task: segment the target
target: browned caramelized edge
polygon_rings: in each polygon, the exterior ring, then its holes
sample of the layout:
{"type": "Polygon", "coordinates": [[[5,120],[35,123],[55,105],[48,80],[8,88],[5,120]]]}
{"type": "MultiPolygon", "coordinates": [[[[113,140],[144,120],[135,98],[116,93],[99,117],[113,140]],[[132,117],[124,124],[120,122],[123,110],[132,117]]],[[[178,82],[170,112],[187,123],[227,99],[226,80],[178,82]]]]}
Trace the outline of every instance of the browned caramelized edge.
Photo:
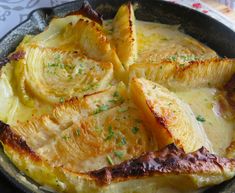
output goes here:
{"type": "Polygon", "coordinates": [[[206,173],[210,174],[212,173],[221,174],[225,168],[234,169],[235,164],[235,160],[233,159],[222,158],[212,154],[203,147],[196,151],[192,153],[186,154],[182,149],[178,148],[173,144],[170,144],[163,149],[159,151],[151,152],[146,153],[139,157],[121,163],[121,164],[103,168],[99,170],[89,172],[90,176],[96,180],[99,184],[104,185],[109,184],[114,181],[123,181],[127,180],[131,178],[138,178],[142,177],[153,176],[157,174],[183,174],[206,173]]]}
{"type": "Polygon", "coordinates": [[[94,10],[91,6],[88,1],[84,1],[80,9],[77,11],[70,13],[67,15],[65,16],[74,15],[82,15],[92,20],[101,25],[102,25],[103,22],[102,15],[94,10]]]}
{"type": "Polygon", "coordinates": [[[190,61],[187,66],[181,67],[178,69],[182,71],[186,71],[186,70],[194,68],[195,66],[204,65],[208,65],[206,64],[214,62],[216,63],[223,62],[221,61],[226,62],[224,61],[229,62],[234,61],[235,63],[235,59],[221,58],[213,58],[209,59],[203,60],[190,61]]]}
{"type": "MultiPolygon", "coordinates": [[[[163,131],[166,133],[167,133],[167,138],[169,139],[173,139],[171,132],[168,130],[167,126],[167,122],[165,117],[161,117],[155,112],[152,103],[151,105],[151,101],[147,100],[146,103],[147,106],[149,110],[150,110],[154,117],[156,121],[160,126],[161,124],[162,130],[163,131]]],[[[178,145],[178,140],[175,140],[175,142],[179,147],[180,145],[179,143],[178,145]]]]}
{"type": "Polygon", "coordinates": [[[29,146],[27,144],[25,140],[24,140],[18,135],[13,132],[8,124],[6,124],[1,121],[0,122],[0,140],[3,144],[8,146],[15,150],[23,155],[28,155],[34,160],[40,160],[40,159],[36,154],[35,152],[31,150],[29,146]]]}
{"type": "Polygon", "coordinates": [[[232,141],[228,147],[226,149],[226,154],[230,159],[230,155],[231,153],[234,154],[235,152],[235,141],[232,141]]]}
{"type": "Polygon", "coordinates": [[[205,66],[209,63],[214,62],[218,63],[221,62],[235,62],[235,58],[230,59],[226,58],[210,58],[212,59],[200,60],[196,61],[192,61],[188,62],[188,65],[186,66],[181,67],[179,62],[175,61],[173,61],[166,59],[159,62],[153,63],[149,62],[141,63],[137,63],[133,65],[132,66],[132,67],[145,65],[149,65],[164,66],[172,64],[174,66],[177,73],[180,72],[188,70],[194,68],[196,66],[202,65],[205,66]]]}
{"type": "MultiPolygon", "coordinates": [[[[130,179],[134,179],[157,175],[158,174],[183,174],[206,173],[215,173],[219,175],[225,169],[230,169],[235,168],[235,159],[222,158],[212,154],[203,147],[196,151],[192,153],[186,154],[181,148],[177,148],[175,144],[170,144],[164,148],[159,151],[148,152],[136,158],[125,161],[120,164],[85,173],[74,173],[85,177],[87,174],[91,179],[95,180],[98,185],[107,185],[113,182],[126,181],[130,179]]],[[[33,160],[37,161],[41,160],[39,156],[34,152],[30,148],[25,141],[20,136],[16,134],[11,130],[10,126],[0,121],[0,140],[3,144],[8,146],[18,152],[23,156],[27,155],[33,160]]],[[[75,172],[69,171],[73,173],[75,172]]]]}
{"type": "MultiPolygon", "coordinates": [[[[131,15],[135,13],[132,13],[132,11],[134,11],[132,7],[132,5],[130,1],[129,1],[127,5],[129,13],[129,29],[132,35],[134,33],[132,28],[133,26],[134,25],[132,20],[131,19],[131,15]]],[[[134,42],[134,38],[131,38],[131,42],[134,42]]]]}
{"type": "MultiPolygon", "coordinates": [[[[133,31],[132,28],[133,24],[131,19],[132,9],[131,11],[132,7],[132,6],[131,2],[128,2],[127,4],[127,8],[129,13],[128,17],[129,25],[129,29],[132,35],[133,31]]],[[[135,41],[133,39],[130,41],[135,41]]]]}

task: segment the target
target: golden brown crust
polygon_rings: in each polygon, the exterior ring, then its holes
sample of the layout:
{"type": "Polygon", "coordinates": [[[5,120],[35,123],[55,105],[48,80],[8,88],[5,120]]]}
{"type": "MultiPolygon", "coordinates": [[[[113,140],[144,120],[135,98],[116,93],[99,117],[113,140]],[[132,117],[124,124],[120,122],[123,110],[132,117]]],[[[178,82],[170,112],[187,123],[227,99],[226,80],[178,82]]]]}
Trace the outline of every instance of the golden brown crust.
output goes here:
{"type": "Polygon", "coordinates": [[[90,2],[84,1],[80,9],[79,10],[68,14],[67,16],[70,15],[82,15],[96,22],[96,23],[100,23],[98,24],[102,25],[103,21],[102,15],[94,10],[89,3],[90,2]]]}
{"type": "MultiPolygon", "coordinates": [[[[170,141],[169,140],[173,139],[173,137],[170,131],[168,130],[167,125],[167,117],[162,117],[157,114],[154,110],[154,107],[150,100],[148,100],[147,99],[146,104],[149,110],[153,114],[156,121],[156,124],[157,122],[162,129],[162,132],[165,133],[166,133],[166,138],[163,138],[163,135],[162,138],[163,140],[167,142],[168,142],[170,141]]],[[[180,147],[181,147],[179,143],[178,144],[179,140],[175,140],[174,143],[178,145],[180,147]]],[[[162,146],[159,146],[160,144],[157,145],[160,147],[158,148],[162,148],[162,146]]],[[[158,139],[158,144],[160,142],[158,139]]],[[[173,141],[170,142],[171,144],[173,141]]]]}
{"type": "Polygon", "coordinates": [[[26,141],[22,139],[19,135],[15,134],[11,129],[9,125],[6,124],[1,121],[0,122],[0,139],[3,144],[9,146],[13,149],[14,149],[22,154],[25,154],[30,155],[31,158],[35,160],[40,160],[40,159],[36,154],[35,152],[31,150],[29,146],[27,145],[26,141]]]}
{"type": "MultiPolygon", "coordinates": [[[[186,154],[182,149],[178,148],[173,144],[171,144],[166,147],[160,151],[148,152],[138,157],[121,163],[122,164],[114,165],[109,167],[105,167],[99,170],[91,171],[85,173],[81,173],[71,172],[76,175],[85,177],[86,178],[95,181],[99,187],[102,186],[106,186],[114,182],[120,182],[135,179],[154,176],[159,175],[173,175],[182,174],[191,175],[201,175],[205,174],[209,175],[213,174],[218,175],[223,175],[223,172],[227,171],[231,171],[235,166],[235,159],[228,159],[219,157],[210,153],[203,147],[196,151],[192,153],[186,154]]],[[[23,139],[19,136],[13,133],[10,126],[0,121],[0,139],[4,146],[8,146],[16,151],[23,156],[29,156],[31,160],[38,161],[43,161],[35,152],[33,152],[23,139]]]]}
{"type": "Polygon", "coordinates": [[[141,63],[133,64],[130,68],[130,81],[134,77],[140,78],[142,77],[165,86],[166,87],[172,89],[183,89],[203,87],[213,87],[220,88],[224,86],[229,80],[235,72],[235,59],[219,58],[214,58],[200,61],[193,61],[189,62],[187,66],[183,65],[182,67],[180,63],[172,61],[163,61],[160,63],[141,63]]]}
{"type": "Polygon", "coordinates": [[[210,153],[203,147],[196,151],[192,153],[187,154],[181,149],[177,148],[174,144],[170,144],[162,150],[153,152],[149,152],[137,158],[126,161],[118,165],[103,168],[99,170],[90,172],[91,177],[92,177],[99,183],[104,185],[109,184],[114,181],[124,181],[130,178],[137,178],[147,176],[153,176],[157,174],[168,174],[166,173],[181,174],[207,173],[209,175],[212,173],[218,173],[224,170],[229,169],[235,166],[235,160],[233,159],[230,160],[225,158],[221,158],[217,156],[210,153]]]}

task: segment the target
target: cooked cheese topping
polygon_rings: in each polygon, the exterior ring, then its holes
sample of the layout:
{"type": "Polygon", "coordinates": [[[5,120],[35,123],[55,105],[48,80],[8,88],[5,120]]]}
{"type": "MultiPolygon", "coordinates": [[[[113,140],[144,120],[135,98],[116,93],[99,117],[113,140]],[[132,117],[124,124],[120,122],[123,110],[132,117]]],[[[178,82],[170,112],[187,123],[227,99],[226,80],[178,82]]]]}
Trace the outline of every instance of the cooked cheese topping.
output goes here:
{"type": "Polygon", "coordinates": [[[201,89],[196,89],[178,92],[175,93],[183,100],[189,104],[195,114],[195,117],[197,120],[203,127],[212,145],[215,152],[220,155],[224,155],[227,148],[231,142],[233,134],[234,124],[235,124],[234,120],[227,120],[222,117],[218,107],[219,103],[216,97],[216,89],[212,88],[199,88],[201,89]]]}
{"type": "Polygon", "coordinates": [[[217,57],[217,55],[214,51],[197,41],[191,37],[179,31],[179,26],[175,26],[156,23],[149,22],[137,21],[136,24],[137,29],[138,49],[138,56],[137,63],[156,62],[160,62],[163,58],[172,61],[177,61],[181,64],[184,65],[191,61],[197,60],[201,60],[210,58],[217,57]]]}

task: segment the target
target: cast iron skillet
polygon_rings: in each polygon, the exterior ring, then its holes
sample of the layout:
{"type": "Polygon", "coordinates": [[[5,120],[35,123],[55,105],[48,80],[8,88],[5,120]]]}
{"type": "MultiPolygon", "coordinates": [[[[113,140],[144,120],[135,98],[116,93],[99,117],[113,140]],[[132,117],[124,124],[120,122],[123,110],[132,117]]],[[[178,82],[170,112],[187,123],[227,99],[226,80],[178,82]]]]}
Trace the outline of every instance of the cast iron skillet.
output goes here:
{"type": "MultiPolygon", "coordinates": [[[[138,2],[139,5],[136,14],[137,19],[156,22],[159,22],[167,24],[180,24],[180,29],[193,37],[206,44],[218,53],[220,56],[225,57],[235,58],[235,32],[219,22],[206,15],[183,6],[168,2],[157,0],[133,0],[133,3],[138,2]]],[[[83,1],[81,0],[76,0],[78,1],[68,3],[52,8],[44,8],[36,10],[31,13],[26,21],[22,23],[12,30],[0,40],[0,58],[7,56],[11,52],[13,51],[23,38],[25,34],[37,34],[42,31],[48,24],[51,18],[55,16],[63,16],[71,12],[79,9],[83,1]]],[[[0,170],[12,183],[25,192],[31,193],[34,192],[51,192],[41,189],[39,185],[34,182],[30,179],[22,175],[9,160],[4,153],[2,149],[0,149],[0,170]]],[[[119,6],[128,1],[124,0],[89,0],[90,5],[103,15],[104,19],[109,18],[113,18],[119,6]]],[[[213,192],[214,193],[230,193],[235,192],[235,179],[234,179],[206,190],[205,193],[213,192]]]]}

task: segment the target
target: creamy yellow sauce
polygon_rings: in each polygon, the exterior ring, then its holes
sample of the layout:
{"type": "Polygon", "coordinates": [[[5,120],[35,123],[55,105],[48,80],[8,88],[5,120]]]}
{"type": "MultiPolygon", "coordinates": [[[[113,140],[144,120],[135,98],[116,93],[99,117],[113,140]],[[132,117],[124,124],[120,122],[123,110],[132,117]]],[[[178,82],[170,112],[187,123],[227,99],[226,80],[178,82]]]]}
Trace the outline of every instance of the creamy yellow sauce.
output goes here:
{"type": "Polygon", "coordinates": [[[229,145],[231,142],[235,123],[234,120],[229,121],[220,116],[220,114],[218,108],[217,108],[219,104],[216,98],[216,89],[208,88],[202,88],[198,89],[195,89],[186,91],[176,92],[177,95],[183,100],[189,104],[195,114],[196,118],[198,118],[200,123],[203,125],[204,130],[205,130],[208,137],[211,142],[214,153],[224,156],[225,150],[229,145]]]}
{"type": "MultiPolygon", "coordinates": [[[[216,53],[212,50],[191,37],[183,33],[178,30],[179,26],[173,26],[155,23],[147,22],[137,21],[138,54],[137,63],[146,62],[159,62],[164,59],[168,59],[181,62],[185,64],[192,60],[207,59],[205,58],[217,57],[216,53]],[[182,57],[189,53],[192,57],[182,57]]],[[[205,121],[199,121],[202,125],[212,145],[214,153],[224,156],[225,150],[229,145],[231,143],[235,121],[225,120],[218,111],[218,102],[216,98],[216,89],[205,88],[195,89],[190,89],[186,91],[176,92],[177,95],[184,101],[189,104],[193,111],[196,118],[199,116],[205,119],[205,121]]]]}
{"type": "Polygon", "coordinates": [[[212,50],[206,46],[199,42],[193,38],[179,31],[179,26],[175,26],[156,23],[149,22],[137,21],[136,26],[138,45],[138,58],[136,63],[147,62],[159,62],[164,59],[168,59],[173,61],[177,61],[181,63],[185,63],[189,62],[193,60],[208,59],[208,58],[217,57],[217,54],[212,50]]]}
{"type": "Polygon", "coordinates": [[[0,120],[12,125],[16,124],[19,121],[26,121],[30,119],[34,116],[38,116],[46,113],[50,111],[52,107],[46,104],[44,104],[40,102],[35,99],[35,102],[33,107],[28,106],[23,104],[20,99],[17,92],[16,91],[12,80],[13,78],[13,69],[11,64],[7,64],[7,66],[3,67],[0,72],[0,107],[1,111],[0,112],[0,120]]]}

